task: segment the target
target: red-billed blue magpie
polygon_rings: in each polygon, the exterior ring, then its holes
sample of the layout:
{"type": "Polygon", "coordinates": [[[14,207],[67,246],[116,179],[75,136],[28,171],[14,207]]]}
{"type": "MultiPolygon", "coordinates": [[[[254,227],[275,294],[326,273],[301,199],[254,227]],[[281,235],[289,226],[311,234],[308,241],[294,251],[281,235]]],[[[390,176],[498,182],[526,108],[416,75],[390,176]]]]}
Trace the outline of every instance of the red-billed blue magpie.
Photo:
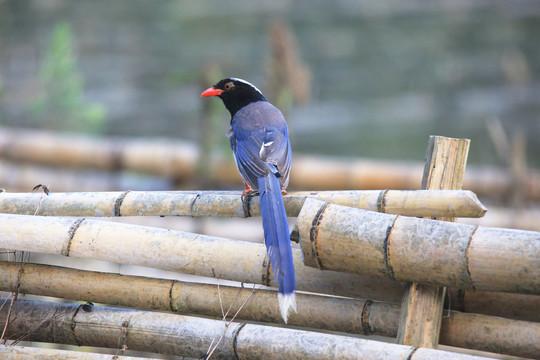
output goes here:
{"type": "Polygon", "coordinates": [[[295,288],[295,277],[289,230],[282,195],[288,184],[291,165],[291,150],[287,125],[281,111],[268,102],[259,89],[247,81],[236,78],[226,78],[201,93],[202,97],[219,96],[231,115],[230,129],[227,135],[230,141],[237,167],[244,181],[246,189],[244,195],[253,191],[258,191],[260,197],[261,211],[266,248],[278,286],[278,297],[281,314],[285,322],[291,309],[296,311],[295,288]]]}

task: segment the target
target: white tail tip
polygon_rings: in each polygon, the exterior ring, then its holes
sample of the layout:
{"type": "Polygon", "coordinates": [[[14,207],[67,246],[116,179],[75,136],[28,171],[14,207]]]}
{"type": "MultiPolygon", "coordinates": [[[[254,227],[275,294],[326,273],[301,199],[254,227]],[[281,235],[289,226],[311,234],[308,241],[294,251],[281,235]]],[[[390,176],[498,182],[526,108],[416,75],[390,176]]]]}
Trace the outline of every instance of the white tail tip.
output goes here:
{"type": "Polygon", "coordinates": [[[294,312],[297,312],[295,293],[294,292],[292,293],[287,295],[278,293],[278,299],[279,303],[280,311],[285,323],[287,323],[287,319],[289,314],[291,310],[294,310],[294,312]]]}

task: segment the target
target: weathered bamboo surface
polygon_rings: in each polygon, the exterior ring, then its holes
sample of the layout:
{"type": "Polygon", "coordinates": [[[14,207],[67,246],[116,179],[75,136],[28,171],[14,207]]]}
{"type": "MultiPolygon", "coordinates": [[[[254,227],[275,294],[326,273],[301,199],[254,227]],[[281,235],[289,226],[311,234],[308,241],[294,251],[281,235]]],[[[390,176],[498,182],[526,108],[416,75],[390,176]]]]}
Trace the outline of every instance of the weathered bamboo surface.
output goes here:
{"type": "Polygon", "coordinates": [[[335,205],[307,198],[296,224],[305,259],[306,265],[322,269],[356,273],[420,283],[469,289],[523,293],[540,294],[540,233],[518,230],[491,228],[384,214],[335,205]]]}
{"type": "MultiPolygon", "coordinates": [[[[410,283],[406,285],[401,307],[401,315],[397,339],[397,343],[415,346],[434,348],[438,346],[442,320],[442,316],[447,288],[433,285],[414,283],[410,283]]],[[[458,139],[431,135],[429,139],[426,154],[424,171],[421,188],[425,190],[461,190],[467,161],[470,143],[470,139],[458,139]]],[[[453,222],[455,217],[437,217],[433,219],[453,222]]]]}
{"type": "MultiPolygon", "coordinates": [[[[24,335],[26,340],[114,348],[119,348],[124,345],[131,350],[139,350],[180,356],[197,357],[208,353],[211,343],[216,344],[222,338],[214,352],[215,357],[221,359],[365,359],[373,360],[382,359],[456,359],[461,360],[486,359],[481,357],[443,351],[392,344],[350,337],[251,324],[230,323],[227,328],[226,322],[165,313],[120,309],[95,306],[90,312],[79,309],[79,305],[19,300],[12,307],[12,320],[7,330],[7,338],[16,340],[24,335]]],[[[0,322],[5,322],[9,303],[0,310],[0,322]]]]}
{"type": "MultiPolygon", "coordinates": [[[[198,283],[87,271],[46,265],[0,262],[0,291],[16,291],[20,293],[47,296],[100,303],[117,306],[209,316],[222,318],[224,312],[231,306],[231,315],[239,310],[238,319],[283,324],[275,290],[261,289],[261,285],[247,285],[240,287],[198,283]],[[249,298],[248,302],[242,307],[243,302],[249,298]]],[[[395,336],[399,306],[394,304],[342,297],[336,297],[302,293],[297,293],[297,303],[304,311],[293,314],[287,323],[290,325],[368,335],[373,334],[390,337],[395,336]]]]}
{"type": "Polygon", "coordinates": [[[103,354],[84,352],[71,351],[55,349],[30,347],[24,346],[12,346],[0,345],[0,358],[8,360],[44,360],[48,359],[63,360],[159,360],[146,357],[136,357],[119,355],[103,354]]]}
{"type": "MultiPolygon", "coordinates": [[[[125,191],[123,192],[98,192],[50,193],[47,197],[39,193],[14,193],[4,192],[0,193],[0,212],[15,214],[53,216],[219,216],[239,217],[260,216],[260,201],[258,196],[241,199],[241,192],[235,191],[171,191],[161,192],[125,191]]],[[[422,191],[373,190],[369,191],[333,191],[311,192],[292,192],[283,197],[288,216],[297,217],[307,197],[313,198],[345,206],[356,207],[374,211],[411,216],[439,216],[482,217],[487,210],[471,191],[422,191]]]]}
{"type": "MultiPolygon", "coordinates": [[[[137,265],[215,278],[272,286],[277,286],[269,263],[266,259],[266,249],[264,244],[233,240],[172,230],[79,218],[50,217],[0,214],[0,248],[110,261],[118,263],[137,265]]],[[[369,294],[384,301],[394,298],[402,291],[393,280],[373,282],[370,277],[356,274],[344,274],[332,271],[322,271],[304,266],[300,248],[293,250],[297,286],[299,290],[364,298],[369,294]]]]}
{"type": "MultiPolygon", "coordinates": [[[[82,167],[106,170],[127,170],[163,176],[179,180],[194,180],[200,151],[194,143],[152,138],[96,138],[78,134],[58,133],[39,130],[0,128],[0,157],[16,161],[32,162],[45,165],[82,167]]],[[[326,190],[345,189],[418,189],[422,176],[423,162],[376,161],[365,159],[351,159],[294,155],[294,174],[291,178],[291,188],[326,190]]],[[[512,193],[515,183],[511,174],[501,169],[482,167],[469,167],[464,183],[464,188],[469,189],[482,196],[506,196],[512,193]]],[[[225,183],[242,184],[231,156],[224,158],[214,158],[208,167],[210,180],[225,183]]],[[[540,199],[540,172],[530,170],[523,185],[523,195],[529,199],[540,199]]]]}
{"type": "MultiPolygon", "coordinates": [[[[21,293],[95,302],[116,306],[193,314],[222,318],[222,312],[231,307],[230,315],[240,309],[237,319],[277,323],[282,323],[275,291],[248,287],[242,288],[205,284],[87,271],[44,265],[1,262],[0,267],[0,291],[17,291],[21,293]]],[[[400,313],[399,305],[365,300],[297,293],[297,302],[302,311],[291,315],[288,324],[298,326],[366,335],[396,337],[400,313]]],[[[518,356],[529,356],[540,352],[540,324],[474,314],[463,314],[453,311],[444,320],[445,326],[442,344],[518,356]]]]}
{"type": "MultiPolygon", "coordinates": [[[[222,308],[216,306],[219,295],[216,285],[194,285],[185,282],[87,271],[44,265],[0,262],[0,291],[14,291],[18,289],[24,293],[81,300],[91,300],[96,302],[144,309],[161,310],[174,311],[218,316],[222,308]],[[118,291],[110,292],[115,287],[118,291]],[[191,294],[198,293],[195,298],[191,294]],[[177,298],[174,294],[180,294],[177,298]]],[[[511,319],[540,322],[540,296],[534,295],[476,291],[461,291],[450,289],[448,309],[503,317],[511,319]]],[[[333,304],[337,299],[321,305],[326,310],[313,314],[305,312],[294,314],[289,324],[317,328],[339,330],[353,333],[370,328],[369,332],[383,335],[388,327],[380,325],[388,323],[382,315],[375,320],[370,320],[371,316],[386,312],[369,311],[369,318],[362,318],[363,325],[359,328],[350,326],[351,314],[357,314],[357,309],[364,306],[372,307],[360,299],[342,300],[342,305],[333,304]],[[311,316],[329,314],[320,324],[311,316]],[[334,312],[327,307],[345,310],[339,314],[329,315],[334,312]]],[[[276,308],[275,293],[268,304],[264,303],[265,312],[240,312],[241,318],[269,322],[280,322],[282,318],[276,308]]],[[[220,286],[223,303],[231,303],[241,297],[242,292],[251,294],[252,287],[243,290],[233,287],[220,286]]],[[[389,303],[399,304],[403,289],[400,283],[395,282],[385,301],[389,303]]],[[[299,293],[299,302],[305,301],[317,303],[321,298],[299,293]]],[[[254,308],[259,308],[252,303],[269,292],[258,290],[250,303],[254,308]]],[[[371,277],[372,281],[366,289],[376,289],[379,279],[371,277]]],[[[382,303],[378,297],[368,296],[375,306],[382,303]]],[[[310,303],[302,307],[308,309],[314,306],[310,303]]],[[[365,295],[370,290],[362,290],[365,295]]]]}

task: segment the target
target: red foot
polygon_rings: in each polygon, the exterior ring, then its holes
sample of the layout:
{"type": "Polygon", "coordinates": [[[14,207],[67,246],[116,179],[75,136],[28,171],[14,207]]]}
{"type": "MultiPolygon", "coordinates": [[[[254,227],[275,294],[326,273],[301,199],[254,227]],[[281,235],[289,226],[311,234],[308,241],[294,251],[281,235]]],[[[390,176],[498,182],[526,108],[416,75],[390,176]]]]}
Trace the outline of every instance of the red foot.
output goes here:
{"type": "Polygon", "coordinates": [[[281,191],[282,195],[287,195],[287,191],[283,189],[281,191]]]}
{"type": "Polygon", "coordinates": [[[253,189],[245,182],[244,181],[245,187],[245,189],[242,194],[242,197],[246,196],[247,194],[253,192],[253,189]]]}

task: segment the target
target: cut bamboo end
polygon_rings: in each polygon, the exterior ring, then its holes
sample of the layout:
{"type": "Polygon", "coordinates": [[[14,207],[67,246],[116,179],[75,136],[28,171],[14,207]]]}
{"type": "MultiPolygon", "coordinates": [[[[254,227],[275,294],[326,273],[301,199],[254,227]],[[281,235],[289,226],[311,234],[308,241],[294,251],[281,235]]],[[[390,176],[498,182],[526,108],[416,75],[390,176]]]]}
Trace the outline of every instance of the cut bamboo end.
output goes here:
{"type": "MultiPolygon", "coordinates": [[[[218,216],[237,217],[260,216],[259,197],[247,197],[243,203],[240,192],[230,191],[175,191],[163,192],[125,191],[116,192],[51,193],[47,196],[36,193],[0,193],[0,212],[13,214],[55,216],[191,216],[218,216]]],[[[410,191],[388,190],[373,190],[369,191],[333,191],[311,192],[292,192],[283,197],[288,216],[296,217],[304,204],[305,199],[309,197],[336,204],[387,213],[411,216],[425,216],[480,217],[485,214],[486,209],[473,192],[467,191],[410,191]]]]}
{"type": "Polygon", "coordinates": [[[307,199],[296,224],[306,265],[323,269],[364,274],[412,282],[469,289],[540,294],[540,246],[538,232],[504,229],[486,228],[454,223],[384,214],[330,204],[312,199],[307,199]]]}

